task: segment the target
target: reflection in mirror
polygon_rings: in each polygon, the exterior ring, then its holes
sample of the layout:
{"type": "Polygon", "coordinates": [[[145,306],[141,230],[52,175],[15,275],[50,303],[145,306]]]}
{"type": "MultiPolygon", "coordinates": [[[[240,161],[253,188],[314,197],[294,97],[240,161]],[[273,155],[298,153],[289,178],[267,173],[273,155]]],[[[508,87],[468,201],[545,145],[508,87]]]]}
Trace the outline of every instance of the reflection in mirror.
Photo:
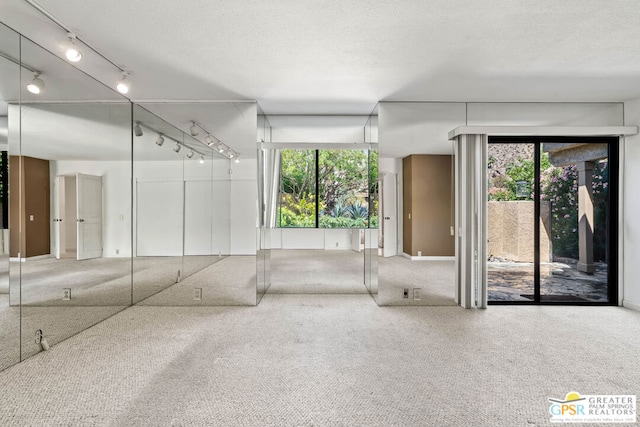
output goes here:
{"type": "Polygon", "coordinates": [[[0,201],[1,205],[0,218],[2,226],[0,232],[0,371],[20,361],[20,327],[19,286],[10,287],[9,270],[9,160],[10,143],[15,150],[18,141],[9,142],[8,125],[9,106],[19,108],[20,76],[20,68],[19,35],[0,23],[0,201]],[[14,294],[13,303],[10,294],[14,294]]]}
{"type": "MultiPolygon", "coordinates": [[[[417,141],[429,141],[424,144],[401,144],[385,140],[379,143],[378,206],[381,217],[378,240],[378,305],[456,305],[455,298],[454,217],[453,146],[447,139],[448,124],[431,131],[434,117],[424,116],[400,119],[393,117],[386,121],[385,135],[395,135],[400,128],[417,141]],[[415,125],[409,126],[410,120],[415,120],[415,125]],[[427,131],[435,133],[430,136],[427,131]]],[[[377,110],[372,117],[371,136],[377,140],[378,127],[377,110]]],[[[457,108],[439,105],[431,113],[437,114],[441,108],[457,108]]],[[[389,109],[391,116],[398,113],[389,109]]]]}
{"type": "Polygon", "coordinates": [[[183,132],[138,105],[133,106],[133,131],[134,218],[133,295],[133,302],[138,303],[179,282],[184,276],[184,202],[185,198],[184,163],[185,154],[190,148],[185,142],[185,137],[183,132]]]}
{"type": "Polygon", "coordinates": [[[259,304],[271,285],[271,233],[276,221],[276,201],[277,195],[274,190],[278,187],[273,181],[277,176],[276,165],[280,163],[274,150],[262,150],[262,144],[271,142],[271,125],[260,108],[257,120],[257,157],[258,169],[257,173],[258,189],[258,225],[256,237],[256,304],[259,304]]]}
{"type": "MultiPolygon", "coordinates": [[[[332,144],[326,149],[320,144],[262,144],[261,154],[262,166],[260,173],[264,180],[261,188],[264,207],[265,227],[270,233],[262,238],[265,246],[267,236],[270,242],[270,285],[267,292],[275,294],[323,293],[330,294],[348,294],[369,293],[371,286],[371,259],[367,245],[371,238],[370,225],[374,227],[378,217],[371,214],[369,175],[370,150],[357,149],[350,144],[332,144]]],[[[258,269],[265,268],[259,264],[258,269]]]]}
{"type": "Polygon", "coordinates": [[[253,164],[249,158],[237,163],[219,150],[218,139],[237,150],[249,130],[252,145],[255,137],[255,104],[244,103],[148,104],[134,106],[134,287],[134,302],[141,305],[256,305],[255,237],[251,231],[249,249],[232,245],[233,222],[237,221],[244,232],[248,224],[240,224],[244,215],[251,214],[249,231],[255,228],[255,201],[245,187],[255,190],[255,167],[252,180],[243,178],[242,169],[253,164]],[[213,134],[203,123],[192,124],[196,116],[203,116],[215,122],[213,128],[220,133],[213,134]],[[251,205],[233,214],[234,188],[238,188],[237,202],[251,205]],[[189,129],[196,125],[195,136],[189,129]]]}
{"type": "Polygon", "coordinates": [[[130,104],[118,94],[23,37],[21,44],[21,61],[39,72],[40,90],[37,94],[28,85],[33,83],[34,75],[23,68],[21,75],[21,106],[9,105],[9,139],[20,142],[10,148],[10,187],[11,269],[21,273],[11,275],[12,289],[19,285],[21,298],[11,295],[12,304],[22,303],[22,359],[44,348],[34,337],[41,333],[45,342],[51,346],[101,321],[128,306],[131,302],[130,219],[130,173],[131,167],[130,104]]]}

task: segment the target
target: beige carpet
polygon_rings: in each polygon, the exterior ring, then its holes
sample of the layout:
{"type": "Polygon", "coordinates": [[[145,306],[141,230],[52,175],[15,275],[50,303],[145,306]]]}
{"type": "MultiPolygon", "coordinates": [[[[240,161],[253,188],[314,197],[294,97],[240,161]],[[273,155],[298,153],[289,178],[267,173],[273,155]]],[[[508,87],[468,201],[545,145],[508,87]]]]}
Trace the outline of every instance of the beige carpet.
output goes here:
{"type": "Polygon", "coordinates": [[[0,371],[14,364],[19,362],[20,354],[20,307],[9,307],[9,294],[0,294],[0,371]]]}
{"type": "Polygon", "coordinates": [[[584,394],[640,394],[640,313],[616,307],[491,307],[486,310],[466,310],[456,307],[377,307],[369,295],[276,295],[268,293],[258,307],[132,307],[24,362],[0,373],[1,406],[0,421],[1,426],[350,426],[474,426],[503,427],[549,425],[549,397],[562,397],[571,390],[584,394]]]}

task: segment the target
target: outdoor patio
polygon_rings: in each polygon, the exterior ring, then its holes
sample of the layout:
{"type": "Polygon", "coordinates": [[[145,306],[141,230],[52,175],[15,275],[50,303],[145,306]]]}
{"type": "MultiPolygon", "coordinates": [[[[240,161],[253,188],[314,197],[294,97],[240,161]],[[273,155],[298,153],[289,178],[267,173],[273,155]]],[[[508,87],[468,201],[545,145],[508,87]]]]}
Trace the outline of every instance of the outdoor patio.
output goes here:
{"type": "MultiPolygon", "coordinates": [[[[548,263],[541,263],[540,268],[541,301],[556,302],[607,302],[607,284],[608,268],[606,263],[596,263],[596,272],[590,275],[577,270],[577,260],[564,258],[548,263]]],[[[502,261],[494,258],[488,262],[488,295],[489,301],[533,301],[534,279],[534,263],[502,261]]]]}

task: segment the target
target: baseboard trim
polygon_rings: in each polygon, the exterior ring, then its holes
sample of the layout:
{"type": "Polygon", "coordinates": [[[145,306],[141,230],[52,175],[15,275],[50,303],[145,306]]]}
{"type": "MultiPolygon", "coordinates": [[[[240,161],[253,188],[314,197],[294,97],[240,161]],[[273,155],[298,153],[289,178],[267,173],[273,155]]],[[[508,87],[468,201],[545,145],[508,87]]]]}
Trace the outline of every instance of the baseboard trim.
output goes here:
{"type": "Polygon", "coordinates": [[[636,311],[640,311],[640,304],[634,303],[628,300],[623,300],[622,304],[623,306],[623,307],[631,309],[636,311]]]}
{"type": "Polygon", "coordinates": [[[412,256],[408,254],[404,253],[401,255],[413,261],[455,261],[455,256],[412,256]]]}
{"type": "Polygon", "coordinates": [[[10,262],[22,262],[39,260],[52,258],[54,257],[50,254],[46,254],[46,255],[35,256],[26,258],[10,257],[10,262]]]}

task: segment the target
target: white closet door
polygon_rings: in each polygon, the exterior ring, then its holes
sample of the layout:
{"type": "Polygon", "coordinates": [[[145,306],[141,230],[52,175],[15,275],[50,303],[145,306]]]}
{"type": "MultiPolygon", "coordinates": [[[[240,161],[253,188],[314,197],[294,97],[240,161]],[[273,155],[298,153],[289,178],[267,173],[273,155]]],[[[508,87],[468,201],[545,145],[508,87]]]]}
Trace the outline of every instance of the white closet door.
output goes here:
{"type": "Polygon", "coordinates": [[[102,257],[102,176],[87,175],[78,173],[76,177],[77,203],[77,259],[81,260],[102,257]]]}

